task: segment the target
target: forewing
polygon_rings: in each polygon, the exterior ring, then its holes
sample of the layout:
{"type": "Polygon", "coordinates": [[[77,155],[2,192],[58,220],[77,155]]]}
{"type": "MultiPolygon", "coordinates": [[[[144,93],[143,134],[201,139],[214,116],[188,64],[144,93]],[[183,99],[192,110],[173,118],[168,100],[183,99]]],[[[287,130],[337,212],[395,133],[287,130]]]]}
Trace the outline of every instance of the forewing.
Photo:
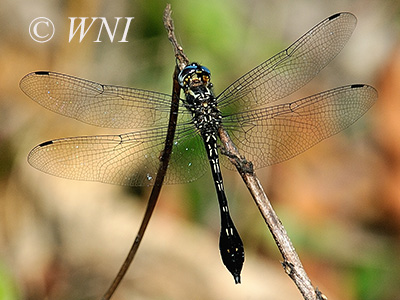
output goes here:
{"type": "MultiPolygon", "coordinates": [[[[233,141],[241,153],[249,160],[253,162],[255,169],[284,161],[298,155],[322,140],[341,131],[353,123],[365,113],[375,102],[377,98],[377,92],[373,87],[366,85],[349,85],[330,90],[289,103],[227,116],[223,119],[223,123],[233,141]]],[[[223,163],[226,167],[232,169],[230,163],[223,163]]]]}
{"type": "Polygon", "coordinates": [[[20,87],[25,94],[44,107],[59,114],[79,120],[83,122],[98,126],[112,128],[127,128],[131,129],[161,126],[167,121],[169,112],[171,99],[170,95],[144,90],[132,88],[109,85],[105,85],[68,75],[52,72],[48,72],[40,71],[31,73],[22,78],[20,82],[20,87]]]}
{"type": "Polygon", "coordinates": [[[306,33],[290,46],[253,69],[234,82],[218,96],[219,107],[222,108],[229,105],[229,111],[245,111],[254,108],[258,106],[267,104],[289,95],[303,86],[316,76],[320,70],[326,66],[342,49],[350,37],[356,25],[356,17],[350,13],[338,13],[322,21],[306,33]]]}

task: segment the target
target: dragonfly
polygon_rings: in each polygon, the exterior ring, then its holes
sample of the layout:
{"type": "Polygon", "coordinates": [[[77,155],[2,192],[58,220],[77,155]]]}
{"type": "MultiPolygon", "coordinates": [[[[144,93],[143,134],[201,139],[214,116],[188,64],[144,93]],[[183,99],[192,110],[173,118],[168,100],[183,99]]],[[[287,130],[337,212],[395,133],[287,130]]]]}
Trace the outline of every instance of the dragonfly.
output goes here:
{"type": "MultiPolygon", "coordinates": [[[[292,94],[313,79],[342,49],[354,31],[357,20],[353,13],[343,12],[330,16],[312,28],[287,48],[255,67],[235,81],[215,97],[209,69],[197,63],[190,63],[177,76],[184,95],[181,100],[171,157],[164,183],[171,184],[190,182],[197,179],[210,169],[218,198],[221,221],[219,245],[222,261],[233,276],[236,284],[241,282],[240,276],[244,261],[244,249],[242,241],[230,215],[220,167],[235,168],[221,152],[222,148],[218,130],[224,128],[241,153],[258,168],[278,163],[294,157],[326,138],[343,130],[360,118],[377,100],[377,92],[372,86],[365,84],[354,84],[339,87],[297,100],[280,104],[275,102],[292,94]]],[[[71,179],[103,182],[112,184],[134,186],[151,186],[154,182],[168,127],[166,123],[170,108],[171,95],[142,89],[102,84],[68,75],[49,71],[36,71],[28,74],[21,79],[20,86],[23,92],[42,106],[57,113],[86,123],[103,127],[132,130],[123,134],[69,137],[43,142],[32,149],[28,156],[29,163],[34,167],[48,174],[71,179]]]]}

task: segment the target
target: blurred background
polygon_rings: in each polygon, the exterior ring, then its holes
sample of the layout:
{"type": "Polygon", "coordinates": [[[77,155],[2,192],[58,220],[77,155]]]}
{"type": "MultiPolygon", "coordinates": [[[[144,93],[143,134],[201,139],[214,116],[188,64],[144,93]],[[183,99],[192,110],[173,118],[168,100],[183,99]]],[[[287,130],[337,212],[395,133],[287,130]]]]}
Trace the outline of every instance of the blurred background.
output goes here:
{"type": "MultiPolygon", "coordinates": [[[[295,1],[259,0],[171,1],[178,40],[191,60],[197,61],[211,68],[216,94],[242,74],[286,47],[317,23],[336,12],[350,11],[358,17],[357,29],[341,54],[301,91],[302,97],[345,84],[366,83],[378,88],[379,100],[371,110],[350,128],[326,140],[290,161],[256,171],[266,192],[286,228],[312,282],[331,300],[375,300],[400,299],[400,2],[395,0],[301,0],[295,1]]],[[[107,131],[56,114],[39,106],[22,93],[18,85],[24,75],[35,70],[52,70],[106,83],[147,89],[170,93],[175,60],[162,23],[165,1],[97,1],[91,0],[25,1],[1,0],[0,5],[0,299],[99,299],[111,282],[127,253],[139,226],[150,189],[132,189],[99,183],[71,181],[47,175],[31,168],[25,159],[31,148],[43,141],[66,136],[101,134],[107,131]],[[95,43],[99,27],[94,26],[81,43],[77,38],[68,43],[69,17],[133,17],[126,43],[110,42],[105,34],[102,43],[95,43]],[[46,43],[37,43],[30,38],[28,28],[31,20],[43,16],[52,19],[56,29],[53,39],[46,43]]],[[[223,170],[231,212],[245,245],[246,257],[241,284],[236,286],[221,262],[218,249],[219,219],[216,197],[210,174],[193,183],[164,187],[156,210],[135,260],[114,299],[302,299],[293,283],[284,273],[280,263],[282,259],[263,220],[238,174],[223,170]]]]}

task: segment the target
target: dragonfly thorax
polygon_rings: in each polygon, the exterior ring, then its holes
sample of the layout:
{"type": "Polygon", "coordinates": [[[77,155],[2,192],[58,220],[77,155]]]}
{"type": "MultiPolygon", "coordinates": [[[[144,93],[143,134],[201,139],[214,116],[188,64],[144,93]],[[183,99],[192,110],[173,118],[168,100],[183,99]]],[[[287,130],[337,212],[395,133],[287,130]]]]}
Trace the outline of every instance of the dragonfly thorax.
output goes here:
{"type": "Polygon", "coordinates": [[[217,107],[215,98],[211,90],[204,86],[201,86],[191,89],[186,94],[184,106],[192,113],[193,122],[198,129],[202,132],[216,132],[220,126],[221,120],[221,113],[217,107]]]}
{"type": "Polygon", "coordinates": [[[212,85],[210,81],[210,72],[207,68],[196,63],[192,63],[183,69],[178,76],[178,81],[185,93],[185,98],[184,105],[192,114],[194,124],[202,133],[209,132],[216,132],[221,122],[221,114],[217,107],[215,98],[212,89],[212,85]]]}

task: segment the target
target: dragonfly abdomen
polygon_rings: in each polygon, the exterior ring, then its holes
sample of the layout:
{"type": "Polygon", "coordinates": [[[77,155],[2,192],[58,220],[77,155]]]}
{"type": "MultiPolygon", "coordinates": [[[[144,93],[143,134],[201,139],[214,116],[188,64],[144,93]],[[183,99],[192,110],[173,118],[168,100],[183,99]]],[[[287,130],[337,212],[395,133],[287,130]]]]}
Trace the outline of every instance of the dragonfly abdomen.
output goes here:
{"type": "Polygon", "coordinates": [[[244,249],[242,241],[238,232],[231,218],[229,211],[227,199],[225,194],[221,171],[220,170],[219,159],[217,147],[217,138],[216,133],[205,133],[203,137],[204,142],[211,168],[214,183],[217,193],[220,211],[221,221],[221,228],[219,244],[220,252],[223,263],[233,276],[236,283],[240,283],[240,275],[244,261],[244,249]]]}

